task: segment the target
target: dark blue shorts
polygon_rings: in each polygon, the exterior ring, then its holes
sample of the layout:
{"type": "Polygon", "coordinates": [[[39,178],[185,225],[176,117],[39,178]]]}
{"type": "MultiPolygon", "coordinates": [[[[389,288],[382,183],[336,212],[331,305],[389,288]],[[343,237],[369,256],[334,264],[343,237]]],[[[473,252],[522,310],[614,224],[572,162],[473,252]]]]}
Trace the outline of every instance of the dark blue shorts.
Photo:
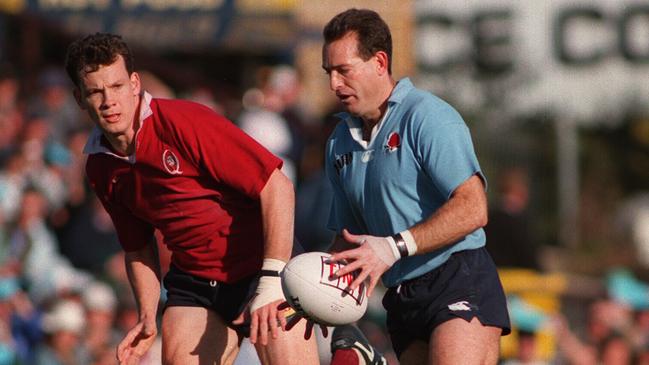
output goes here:
{"type": "Polygon", "coordinates": [[[478,249],[456,252],[441,266],[419,277],[405,281],[399,287],[389,288],[383,299],[383,305],[387,311],[387,326],[395,352],[399,357],[415,339],[428,342],[431,334],[436,327],[446,321],[456,318],[462,318],[469,321],[476,316],[483,325],[499,327],[503,329],[503,336],[510,333],[510,324],[504,292],[494,263],[484,247],[478,249]]]}
{"type": "Polygon", "coordinates": [[[184,272],[172,265],[163,280],[164,286],[167,291],[167,300],[165,304],[165,309],[172,306],[202,307],[213,310],[229,326],[245,336],[249,335],[249,324],[236,326],[232,323],[243,311],[250,300],[254,296],[258,281],[257,275],[243,279],[231,284],[213,281],[195,276],[184,272]]]}
{"type": "MultiPolygon", "coordinates": [[[[256,274],[233,283],[228,284],[198,277],[182,271],[172,264],[169,271],[165,276],[163,282],[164,286],[167,291],[167,300],[164,308],[175,306],[202,307],[214,310],[226,324],[244,336],[249,337],[250,323],[239,325],[231,324],[243,311],[255,294],[259,278],[256,274]]],[[[292,246],[292,257],[305,252],[297,239],[292,246]]]]}

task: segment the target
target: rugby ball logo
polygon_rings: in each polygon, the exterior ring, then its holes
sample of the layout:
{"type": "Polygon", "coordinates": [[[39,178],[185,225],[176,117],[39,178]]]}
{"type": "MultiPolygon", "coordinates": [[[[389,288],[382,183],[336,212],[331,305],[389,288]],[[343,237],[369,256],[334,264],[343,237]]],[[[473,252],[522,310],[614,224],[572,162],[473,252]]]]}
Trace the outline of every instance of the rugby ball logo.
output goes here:
{"type": "Polygon", "coordinates": [[[170,150],[166,149],[163,153],[162,158],[162,163],[167,172],[173,175],[178,175],[183,173],[180,169],[180,162],[176,155],[170,150]]]}
{"type": "Polygon", "coordinates": [[[340,291],[342,295],[350,295],[359,305],[364,301],[365,284],[363,283],[353,291],[349,291],[348,288],[353,282],[357,275],[350,273],[340,277],[335,278],[333,275],[344,266],[343,264],[332,262],[323,256],[321,259],[321,273],[320,284],[330,286],[340,291]]]}

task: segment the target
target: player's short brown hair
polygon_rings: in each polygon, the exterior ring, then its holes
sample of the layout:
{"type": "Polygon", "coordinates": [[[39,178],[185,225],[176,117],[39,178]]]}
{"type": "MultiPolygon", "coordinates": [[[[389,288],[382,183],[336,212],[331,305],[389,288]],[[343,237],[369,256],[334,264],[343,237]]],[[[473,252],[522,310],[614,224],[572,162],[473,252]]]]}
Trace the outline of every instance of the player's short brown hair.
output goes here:
{"type": "Polygon", "coordinates": [[[366,9],[357,9],[353,8],[340,13],[330,20],[324,28],[323,33],[325,44],[326,45],[342,38],[349,33],[353,32],[357,35],[358,43],[358,54],[363,60],[367,60],[380,51],[384,51],[388,56],[388,72],[391,73],[392,53],[392,41],[390,29],[381,17],[374,11],[366,9]]]}
{"type": "Polygon", "coordinates": [[[121,36],[107,33],[96,33],[79,39],[70,44],[67,50],[65,64],[66,71],[73,82],[77,87],[80,86],[80,80],[83,74],[94,72],[101,66],[109,65],[115,62],[120,54],[124,60],[129,76],[134,70],[134,62],[132,53],[128,46],[121,36]]]}

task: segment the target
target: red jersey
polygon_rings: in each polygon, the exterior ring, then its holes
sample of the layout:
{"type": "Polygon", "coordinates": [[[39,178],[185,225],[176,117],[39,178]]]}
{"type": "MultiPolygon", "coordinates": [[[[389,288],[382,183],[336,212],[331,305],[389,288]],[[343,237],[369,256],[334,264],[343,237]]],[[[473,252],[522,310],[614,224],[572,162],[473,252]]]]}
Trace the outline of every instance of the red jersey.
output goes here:
{"type": "Polygon", "coordinates": [[[89,155],[86,166],[86,172],[91,186],[113,220],[121,245],[126,252],[140,249],[151,241],[155,228],[162,233],[166,245],[172,253],[171,262],[181,270],[207,279],[231,282],[253,274],[260,269],[263,258],[263,232],[259,195],[273,171],[281,166],[282,162],[228,120],[202,105],[182,100],[153,99],[147,92],[143,94],[140,110],[140,126],[135,138],[135,153],[130,156],[120,156],[114,153],[99,129],[95,127],[83,151],[89,155]]]}

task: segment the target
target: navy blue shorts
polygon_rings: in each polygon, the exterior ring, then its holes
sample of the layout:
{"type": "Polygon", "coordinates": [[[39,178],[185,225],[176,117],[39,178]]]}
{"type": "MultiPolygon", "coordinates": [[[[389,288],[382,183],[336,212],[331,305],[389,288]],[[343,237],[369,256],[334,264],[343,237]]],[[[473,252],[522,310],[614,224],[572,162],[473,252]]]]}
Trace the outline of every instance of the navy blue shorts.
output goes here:
{"type": "Polygon", "coordinates": [[[419,277],[405,281],[400,286],[388,289],[383,299],[383,305],[387,311],[387,326],[395,352],[399,357],[416,339],[428,343],[431,334],[436,327],[444,322],[458,317],[470,321],[476,316],[483,325],[499,327],[503,329],[503,336],[510,333],[510,324],[505,295],[494,263],[485,248],[456,252],[441,266],[419,277]]]}
{"type": "Polygon", "coordinates": [[[213,310],[229,326],[245,336],[249,336],[249,323],[242,325],[233,325],[232,323],[243,311],[250,300],[254,296],[258,281],[257,275],[243,279],[231,284],[213,281],[195,276],[185,272],[172,265],[163,280],[164,286],[167,291],[167,300],[165,304],[165,309],[172,306],[202,307],[213,310]]]}
{"type": "MultiPolygon", "coordinates": [[[[182,271],[172,264],[169,271],[165,276],[163,282],[164,286],[167,291],[167,300],[164,308],[175,306],[202,307],[215,311],[226,324],[245,337],[249,337],[250,323],[238,325],[231,324],[244,310],[255,294],[259,279],[257,275],[242,279],[234,283],[228,284],[198,277],[182,271]]],[[[297,240],[293,243],[292,257],[305,252],[297,240]]]]}

